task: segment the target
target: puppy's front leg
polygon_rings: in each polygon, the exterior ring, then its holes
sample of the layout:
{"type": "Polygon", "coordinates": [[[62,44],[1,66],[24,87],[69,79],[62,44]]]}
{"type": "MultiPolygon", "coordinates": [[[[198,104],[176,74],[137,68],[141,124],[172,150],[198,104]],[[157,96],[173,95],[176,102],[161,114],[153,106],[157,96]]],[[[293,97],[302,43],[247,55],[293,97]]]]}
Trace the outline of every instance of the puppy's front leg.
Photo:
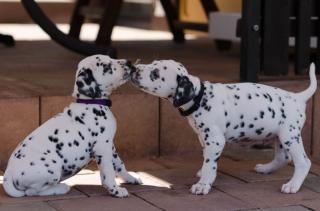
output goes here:
{"type": "Polygon", "coordinates": [[[100,175],[102,184],[109,192],[112,196],[123,198],[121,197],[127,197],[128,195],[128,191],[124,188],[120,187],[116,184],[115,177],[115,172],[113,164],[113,154],[110,146],[100,146],[104,144],[97,144],[94,148],[93,150],[94,156],[100,171],[100,175]]]}
{"type": "Polygon", "coordinates": [[[118,153],[117,152],[115,147],[114,146],[112,147],[113,153],[113,165],[115,170],[120,177],[126,182],[132,184],[142,184],[142,181],[136,176],[131,175],[126,169],[126,168],[118,153]]]}
{"type": "Polygon", "coordinates": [[[203,153],[204,158],[203,165],[201,169],[201,175],[200,179],[197,183],[192,186],[191,191],[193,194],[200,195],[207,194],[211,188],[212,185],[215,180],[217,173],[217,162],[222,152],[222,150],[225,144],[225,139],[222,132],[217,128],[205,128],[201,135],[204,144],[203,153]]]}

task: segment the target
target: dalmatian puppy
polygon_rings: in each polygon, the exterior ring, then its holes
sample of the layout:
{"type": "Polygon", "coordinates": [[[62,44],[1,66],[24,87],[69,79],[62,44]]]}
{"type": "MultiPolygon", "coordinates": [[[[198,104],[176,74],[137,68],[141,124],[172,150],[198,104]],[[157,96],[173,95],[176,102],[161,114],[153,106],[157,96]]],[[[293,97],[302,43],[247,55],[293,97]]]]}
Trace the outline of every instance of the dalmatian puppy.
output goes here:
{"type": "Polygon", "coordinates": [[[13,197],[55,195],[68,193],[70,187],[60,182],[74,175],[89,163],[93,158],[96,162],[100,171],[102,185],[106,188],[111,195],[117,197],[127,197],[128,193],[126,189],[118,186],[115,181],[115,172],[124,179],[127,183],[137,184],[141,183],[140,179],[133,177],[128,173],[113,144],[113,140],[116,130],[116,121],[109,107],[111,102],[108,98],[113,90],[127,81],[130,77],[131,66],[129,62],[125,60],[116,60],[104,55],[94,55],[84,59],[79,63],[76,75],[73,95],[77,100],[65,108],[63,112],[50,119],[30,134],[16,147],[9,160],[7,168],[4,175],[4,181],[3,186],[7,194],[13,197]]]}
{"type": "Polygon", "coordinates": [[[275,144],[275,158],[269,163],[256,165],[255,170],[260,173],[270,173],[286,165],[292,159],[295,167],[293,177],[280,189],[284,193],[297,193],[310,169],[311,163],[306,154],[302,143],[301,132],[306,117],[305,112],[307,100],[314,94],[317,86],[314,63],[312,64],[309,72],[311,83],[308,89],[299,93],[294,93],[261,84],[249,83],[219,84],[206,81],[202,82],[199,78],[189,74],[183,65],[172,60],[161,60],[146,64],[136,65],[136,70],[132,72],[131,80],[139,88],[146,92],[168,100],[179,109],[181,115],[186,116],[190,124],[199,137],[203,150],[204,162],[199,172],[200,180],[192,186],[191,192],[198,195],[208,193],[217,175],[217,163],[226,142],[231,142],[245,138],[257,140],[268,139],[277,136],[280,142],[275,144]]]}

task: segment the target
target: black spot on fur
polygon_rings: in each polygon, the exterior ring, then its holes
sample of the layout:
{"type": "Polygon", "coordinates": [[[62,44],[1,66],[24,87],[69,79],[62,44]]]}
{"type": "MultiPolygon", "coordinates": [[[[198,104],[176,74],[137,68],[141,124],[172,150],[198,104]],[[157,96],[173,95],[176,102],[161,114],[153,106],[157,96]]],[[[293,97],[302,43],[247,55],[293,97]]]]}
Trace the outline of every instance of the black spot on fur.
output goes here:
{"type": "Polygon", "coordinates": [[[70,109],[69,110],[68,108],[67,113],[71,118],[72,116],[72,114],[70,109]]]}
{"type": "Polygon", "coordinates": [[[75,121],[76,121],[82,124],[86,124],[77,116],[75,117],[75,121]]]}
{"type": "Polygon", "coordinates": [[[79,142],[76,140],[74,140],[73,143],[75,146],[79,146],[79,142]]]}
{"type": "Polygon", "coordinates": [[[151,81],[155,81],[155,80],[159,79],[160,75],[159,73],[159,69],[155,69],[150,72],[150,77],[151,81]]]}
{"type": "Polygon", "coordinates": [[[82,140],[84,140],[84,137],[80,131],[78,131],[78,133],[82,140]]]}
{"type": "Polygon", "coordinates": [[[261,128],[259,129],[258,129],[255,131],[257,135],[261,135],[264,129],[265,128],[261,128]]]}
{"type": "Polygon", "coordinates": [[[230,126],[230,122],[227,122],[226,124],[226,128],[228,128],[230,126]]]}
{"type": "Polygon", "coordinates": [[[100,133],[103,133],[105,131],[105,127],[100,127],[100,133]]]}

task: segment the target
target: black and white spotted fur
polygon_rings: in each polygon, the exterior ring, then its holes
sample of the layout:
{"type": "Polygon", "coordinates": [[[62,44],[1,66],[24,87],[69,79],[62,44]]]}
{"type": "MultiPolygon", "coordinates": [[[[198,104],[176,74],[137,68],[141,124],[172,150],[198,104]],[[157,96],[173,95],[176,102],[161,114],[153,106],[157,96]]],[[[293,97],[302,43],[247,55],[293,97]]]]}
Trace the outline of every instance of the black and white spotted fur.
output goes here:
{"type": "MultiPolygon", "coordinates": [[[[301,135],[301,130],[304,124],[306,117],[305,112],[307,100],[313,95],[316,89],[317,83],[315,75],[315,67],[312,63],[310,70],[310,77],[311,83],[309,88],[299,93],[293,93],[281,89],[260,84],[248,83],[221,84],[217,83],[204,82],[205,90],[198,110],[197,110],[187,117],[190,124],[199,137],[200,142],[203,147],[204,163],[199,173],[200,181],[192,186],[191,191],[194,194],[207,194],[216,178],[217,167],[217,163],[226,142],[230,142],[246,138],[258,140],[261,139],[268,139],[277,136],[279,139],[279,143],[275,144],[275,159],[269,163],[256,165],[255,170],[260,173],[270,173],[284,166],[292,159],[295,166],[295,170],[293,176],[290,181],[282,186],[282,192],[287,193],[296,193],[301,186],[310,169],[311,163],[304,150],[301,135]]],[[[201,85],[200,79],[187,73],[186,68],[181,64],[171,60],[161,60],[145,65],[141,64],[136,66],[136,70],[132,75],[132,79],[133,83],[144,91],[157,96],[167,99],[172,102],[174,106],[186,111],[194,104],[193,100],[199,92],[201,85]]]]}
{"type": "MultiPolygon", "coordinates": [[[[74,175],[84,167],[94,158],[99,167],[101,175],[101,182],[111,195],[118,197],[124,197],[128,196],[127,190],[118,186],[115,181],[115,172],[121,176],[124,180],[130,183],[140,183],[139,179],[132,176],[128,173],[113,144],[113,140],[116,130],[116,121],[109,107],[95,104],[71,103],[63,112],[50,119],[25,138],[16,148],[11,156],[5,173],[3,186],[8,195],[15,197],[28,196],[65,194],[70,190],[69,186],[60,182],[74,175]]],[[[114,60],[107,56],[99,55],[95,55],[84,59],[79,63],[76,78],[73,95],[75,98],[84,99],[106,99],[111,94],[112,90],[116,88],[127,81],[130,75],[130,64],[125,60],[114,60]]]]}

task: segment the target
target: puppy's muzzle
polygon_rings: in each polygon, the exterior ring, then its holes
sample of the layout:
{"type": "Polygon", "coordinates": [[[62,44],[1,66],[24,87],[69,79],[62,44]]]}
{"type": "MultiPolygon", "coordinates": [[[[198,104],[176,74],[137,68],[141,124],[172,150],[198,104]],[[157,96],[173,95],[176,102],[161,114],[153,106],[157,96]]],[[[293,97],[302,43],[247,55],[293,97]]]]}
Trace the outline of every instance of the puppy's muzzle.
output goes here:
{"type": "Polygon", "coordinates": [[[130,79],[131,78],[131,74],[136,71],[134,65],[132,65],[131,61],[127,60],[124,65],[125,65],[126,68],[124,69],[126,70],[124,76],[122,77],[126,80],[130,79]]]}
{"type": "Polygon", "coordinates": [[[127,63],[126,61],[125,66],[127,66],[128,67],[130,71],[130,75],[132,75],[132,73],[136,72],[136,68],[132,63],[131,61],[127,60],[127,63]]]}

